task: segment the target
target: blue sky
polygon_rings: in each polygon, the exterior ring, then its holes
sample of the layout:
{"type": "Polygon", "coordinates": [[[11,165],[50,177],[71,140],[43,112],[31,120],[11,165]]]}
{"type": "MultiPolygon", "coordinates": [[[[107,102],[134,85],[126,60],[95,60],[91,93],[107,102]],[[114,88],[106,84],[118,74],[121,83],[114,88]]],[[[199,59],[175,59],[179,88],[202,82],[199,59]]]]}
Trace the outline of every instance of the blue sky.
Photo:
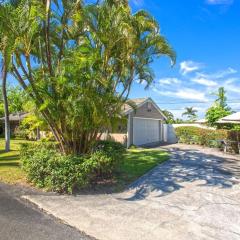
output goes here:
{"type": "Polygon", "coordinates": [[[199,118],[203,117],[206,110],[212,103],[214,99],[213,93],[221,86],[226,88],[229,105],[236,111],[240,111],[240,0],[151,0],[129,0],[134,12],[140,9],[146,10],[152,14],[160,24],[161,32],[168,40],[177,54],[177,62],[175,66],[171,68],[169,59],[164,58],[156,60],[153,64],[153,68],[155,73],[155,79],[154,83],[149,90],[144,90],[144,86],[137,83],[134,84],[130,97],[134,98],[139,97],[152,97],[162,109],[167,109],[174,113],[175,117],[180,117],[185,107],[194,106],[199,112],[199,118]]]}

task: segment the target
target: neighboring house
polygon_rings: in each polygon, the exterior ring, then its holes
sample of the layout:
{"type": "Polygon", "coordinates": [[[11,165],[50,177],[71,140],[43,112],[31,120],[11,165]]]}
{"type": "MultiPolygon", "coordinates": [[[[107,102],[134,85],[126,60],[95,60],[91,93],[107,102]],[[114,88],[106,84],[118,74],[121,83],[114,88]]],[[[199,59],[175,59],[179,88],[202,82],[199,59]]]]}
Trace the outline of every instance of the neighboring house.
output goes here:
{"type": "Polygon", "coordinates": [[[128,147],[132,145],[140,146],[145,145],[154,144],[158,144],[164,141],[164,125],[166,118],[160,109],[154,101],[150,98],[141,98],[137,99],[129,99],[137,106],[134,109],[125,103],[123,110],[123,114],[128,119],[124,127],[123,123],[119,124],[117,131],[103,135],[103,139],[109,138],[126,144],[128,147]]]}
{"type": "Polygon", "coordinates": [[[234,113],[225,117],[220,119],[220,120],[217,122],[222,124],[227,123],[240,124],[240,112],[235,112],[237,113],[234,113]]]}
{"type": "Polygon", "coordinates": [[[194,123],[206,125],[207,123],[207,119],[203,118],[204,119],[201,119],[194,121],[194,123]]]}
{"type": "MultiPolygon", "coordinates": [[[[29,113],[18,113],[14,114],[10,114],[9,116],[10,126],[10,130],[11,134],[14,134],[15,131],[19,126],[21,122],[28,114],[29,113]]],[[[5,121],[5,117],[4,117],[0,118],[1,122],[2,121],[4,127],[5,122],[3,121],[5,121]]]]}

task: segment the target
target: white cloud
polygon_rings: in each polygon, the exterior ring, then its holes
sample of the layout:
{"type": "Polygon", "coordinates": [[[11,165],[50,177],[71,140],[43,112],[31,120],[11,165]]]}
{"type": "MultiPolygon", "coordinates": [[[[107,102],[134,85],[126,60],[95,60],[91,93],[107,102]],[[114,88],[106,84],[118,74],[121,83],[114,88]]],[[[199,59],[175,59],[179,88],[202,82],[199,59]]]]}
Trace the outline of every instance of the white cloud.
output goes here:
{"type": "Polygon", "coordinates": [[[230,5],[235,1],[233,0],[206,0],[207,4],[214,5],[230,5]]]}
{"type": "Polygon", "coordinates": [[[202,64],[200,63],[195,62],[191,61],[184,61],[180,63],[180,72],[184,75],[188,74],[188,73],[196,71],[200,69],[201,67],[202,69],[202,64]]]}
{"type": "Polygon", "coordinates": [[[214,73],[206,74],[208,73],[197,72],[196,74],[196,78],[202,78],[210,80],[216,80],[224,78],[230,75],[236,74],[237,72],[238,71],[230,67],[228,68],[214,73]]]}
{"type": "Polygon", "coordinates": [[[176,91],[163,91],[159,90],[156,88],[152,88],[153,90],[154,91],[163,96],[165,96],[177,98],[189,100],[205,101],[209,101],[208,100],[206,97],[204,92],[189,88],[183,88],[176,91]]]}
{"type": "Polygon", "coordinates": [[[143,6],[144,4],[144,0],[132,0],[133,4],[139,7],[143,6]]]}
{"type": "Polygon", "coordinates": [[[143,80],[141,82],[138,78],[135,82],[139,84],[144,85],[144,86],[147,85],[147,81],[143,80]]]}
{"type": "Polygon", "coordinates": [[[237,73],[237,70],[234,69],[230,67],[226,69],[218,72],[214,74],[212,74],[212,77],[215,78],[223,78],[229,75],[231,75],[237,73]]]}
{"type": "Polygon", "coordinates": [[[240,87],[235,85],[229,84],[225,84],[223,85],[226,91],[229,92],[235,93],[239,94],[240,92],[240,87]]]}
{"type": "Polygon", "coordinates": [[[225,83],[226,85],[231,84],[239,80],[239,78],[235,77],[234,78],[230,78],[225,81],[225,83]]]}
{"type": "Polygon", "coordinates": [[[191,81],[199,84],[202,85],[209,87],[213,87],[218,85],[218,83],[209,79],[201,77],[195,77],[197,78],[193,78],[191,81]]]}
{"type": "Polygon", "coordinates": [[[159,84],[162,85],[169,85],[182,83],[181,82],[179,79],[175,78],[163,78],[159,80],[159,84]]]}
{"type": "Polygon", "coordinates": [[[203,101],[207,101],[205,94],[205,93],[194,89],[186,88],[184,89],[179,90],[175,93],[175,97],[176,96],[182,99],[196,100],[203,101]]]}

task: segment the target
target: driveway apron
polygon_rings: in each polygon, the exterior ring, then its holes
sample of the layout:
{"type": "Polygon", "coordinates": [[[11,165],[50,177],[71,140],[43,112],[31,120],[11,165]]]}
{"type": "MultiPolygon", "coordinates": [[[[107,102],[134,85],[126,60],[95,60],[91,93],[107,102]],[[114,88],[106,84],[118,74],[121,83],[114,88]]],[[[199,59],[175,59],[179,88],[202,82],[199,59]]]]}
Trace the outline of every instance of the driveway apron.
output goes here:
{"type": "Polygon", "coordinates": [[[171,153],[171,159],[155,168],[132,184],[125,192],[119,194],[99,195],[59,196],[35,196],[29,195],[23,197],[36,204],[41,208],[72,226],[100,240],[145,240],[160,239],[168,240],[203,239],[231,239],[235,240],[240,239],[240,160],[238,156],[229,156],[214,150],[195,146],[178,145],[165,146],[164,148],[171,153]]]}

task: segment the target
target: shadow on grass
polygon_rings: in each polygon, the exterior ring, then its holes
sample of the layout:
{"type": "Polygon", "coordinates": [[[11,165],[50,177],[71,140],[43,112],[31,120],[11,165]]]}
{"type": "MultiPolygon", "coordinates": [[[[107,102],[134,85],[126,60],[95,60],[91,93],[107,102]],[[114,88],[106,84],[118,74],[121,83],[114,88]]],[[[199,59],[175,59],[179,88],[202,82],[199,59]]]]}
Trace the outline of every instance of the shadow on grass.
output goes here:
{"type": "Polygon", "coordinates": [[[17,162],[0,162],[0,168],[3,167],[20,167],[20,164],[17,162]]]}
{"type": "Polygon", "coordinates": [[[19,160],[19,155],[15,154],[17,155],[4,156],[0,156],[0,164],[1,162],[2,161],[15,161],[19,160]]]}
{"type": "Polygon", "coordinates": [[[3,154],[8,154],[13,152],[17,152],[19,150],[12,149],[14,150],[9,150],[11,151],[7,152],[4,150],[0,150],[0,155],[3,154]]]}

